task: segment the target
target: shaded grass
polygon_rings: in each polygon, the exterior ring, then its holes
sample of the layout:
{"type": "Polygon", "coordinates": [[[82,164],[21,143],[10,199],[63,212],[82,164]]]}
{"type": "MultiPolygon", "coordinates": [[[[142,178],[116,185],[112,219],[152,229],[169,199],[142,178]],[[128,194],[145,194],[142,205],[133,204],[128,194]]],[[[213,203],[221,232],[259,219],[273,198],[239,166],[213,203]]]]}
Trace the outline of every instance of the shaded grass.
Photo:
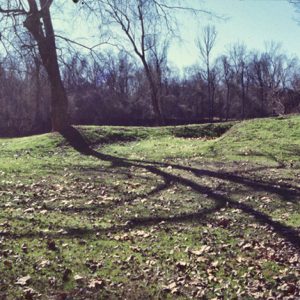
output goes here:
{"type": "Polygon", "coordinates": [[[44,297],[67,297],[75,299],[183,299],[199,298],[205,299],[266,298],[271,295],[276,298],[299,296],[298,274],[299,264],[296,243],[292,244],[292,235],[297,236],[299,225],[299,160],[298,152],[300,118],[295,116],[284,119],[269,119],[249,121],[236,124],[230,123],[159,128],[85,127],[80,128],[95,148],[107,154],[134,159],[143,159],[139,162],[108,158],[101,160],[95,157],[82,155],[73,150],[58,134],[52,134],[16,139],[1,139],[0,160],[0,298],[15,299],[29,298],[26,289],[16,283],[20,277],[31,275],[31,282],[25,285],[44,297]],[[97,287],[90,286],[93,279],[100,282],[97,287]],[[76,281],[76,275],[83,277],[76,281]]]}

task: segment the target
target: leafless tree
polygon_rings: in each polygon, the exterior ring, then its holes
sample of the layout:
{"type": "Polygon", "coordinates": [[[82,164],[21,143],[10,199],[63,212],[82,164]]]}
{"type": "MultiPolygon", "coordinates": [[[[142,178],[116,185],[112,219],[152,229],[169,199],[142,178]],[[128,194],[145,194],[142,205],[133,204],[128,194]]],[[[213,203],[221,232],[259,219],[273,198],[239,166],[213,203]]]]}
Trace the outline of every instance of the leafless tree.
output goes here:
{"type": "Polygon", "coordinates": [[[10,1],[2,1],[0,8],[1,20],[2,26],[9,25],[13,28],[16,35],[19,35],[19,28],[23,25],[35,40],[42,63],[46,70],[51,87],[52,129],[57,131],[64,130],[69,124],[68,111],[68,104],[66,92],[62,82],[59,67],[58,60],[55,37],[50,9],[53,3],[53,0],[28,0],[26,1],[16,0],[10,1]]]}
{"type": "Polygon", "coordinates": [[[247,61],[247,53],[246,46],[242,43],[238,43],[234,45],[233,46],[230,51],[230,58],[235,71],[236,79],[238,85],[240,86],[241,90],[241,118],[243,119],[245,118],[247,91],[248,80],[247,71],[248,66],[247,61]]]}
{"type": "Polygon", "coordinates": [[[150,87],[151,99],[153,110],[156,118],[157,124],[164,124],[164,118],[160,100],[159,81],[159,76],[157,72],[161,67],[157,65],[162,63],[159,54],[160,36],[163,35],[162,30],[163,24],[169,25],[169,20],[167,15],[161,14],[167,9],[154,0],[100,0],[99,3],[99,10],[102,14],[102,16],[106,23],[117,32],[121,33],[116,36],[112,31],[110,35],[116,37],[118,46],[128,50],[128,44],[142,64],[150,87]],[[152,65],[152,57],[156,58],[156,67],[152,65]],[[126,38],[125,42],[122,36],[126,38]]]}
{"type": "Polygon", "coordinates": [[[221,56],[221,60],[223,69],[223,78],[225,83],[226,89],[226,101],[225,99],[226,107],[226,120],[230,119],[229,118],[231,105],[231,91],[233,83],[234,73],[231,65],[227,56],[226,55],[222,55],[224,56],[221,56]]]}
{"type": "Polygon", "coordinates": [[[213,69],[211,59],[212,61],[211,54],[216,41],[217,36],[217,32],[215,26],[209,25],[204,27],[201,35],[197,38],[196,43],[200,53],[200,57],[205,67],[203,74],[205,79],[207,83],[207,91],[209,107],[209,120],[212,121],[214,116],[214,101],[215,103],[214,94],[214,82],[216,73],[213,69]]]}
{"type": "Polygon", "coordinates": [[[156,64],[163,62],[158,56],[159,53],[163,53],[167,50],[166,45],[170,37],[179,36],[178,29],[177,12],[181,13],[181,17],[184,12],[191,13],[195,15],[202,14],[213,16],[212,12],[201,9],[199,4],[195,5],[194,1],[184,0],[110,0],[85,1],[93,12],[97,10],[105,24],[114,30],[110,32],[110,36],[115,38],[116,44],[126,50],[134,52],[142,64],[148,81],[151,97],[151,102],[157,124],[164,124],[164,116],[161,103],[159,75],[156,72],[159,68],[153,68],[151,58],[156,57],[156,64]]]}

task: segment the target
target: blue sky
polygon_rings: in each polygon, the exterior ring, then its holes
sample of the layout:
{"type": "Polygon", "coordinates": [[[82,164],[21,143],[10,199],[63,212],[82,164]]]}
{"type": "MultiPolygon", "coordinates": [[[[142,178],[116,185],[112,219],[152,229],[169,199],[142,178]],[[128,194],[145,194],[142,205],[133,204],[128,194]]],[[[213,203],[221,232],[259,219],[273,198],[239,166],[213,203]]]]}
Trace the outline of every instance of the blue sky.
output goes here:
{"type": "MultiPolygon", "coordinates": [[[[300,26],[297,22],[300,18],[300,13],[296,13],[295,6],[289,3],[288,0],[182,0],[190,4],[213,12],[217,15],[226,17],[227,19],[210,18],[206,15],[202,14],[197,17],[193,16],[182,15],[179,21],[181,25],[182,40],[178,42],[174,41],[169,50],[169,62],[178,67],[183,68],[198,62],[199,58],[198,51],[195,45],[195,39],[200,32],[202,27],[211,24],[215,24],[218,34],[215,47],[212,52],[215,57],[226,52],[230,45],[239,42],[244,42],[249,50],[264,50],[266,42],[274,41],[282,44],[282,48],[287,54],[300,56],[300,26]]],[[[99,37],[99,32],[95,23],[87,22],[85,18],[78,18],[77,15],[79,6],[74,4],[69,0],[67,6],[70,11],[71,19],[58,17],[55,21],[55,27],[64,35],[71,37],[76,37],[78,41],[90,46],[96,44],[95,39],[88,38],[92,33],[99,37]]]]}
{"type": "Polygon", "coordinates": [[[183,67],[195,63],[198,58],[198,53],[194,45],[195,36],[201,31],[201,27],[210,24],[215,24],[218,34],[216,45],[214,49],[214,55],[218,55],[225,52],[229,45],[238,42],[244,42],[249,50],[254,49],[263,50],[266,42],[274,41],[282,44],[282,49],[289,54],[300,55],[300,26],[297,22],[297,18],[300,22],[300,13],[295,13],[295,7],[286,0],[195,0],[195,3],[201,1],[203,7],[214,12],[219,15],[224,15],[229,18],[227,21],[215,19],[210,19],[204,16],[199,16],[198,20],[201,24],[197,24],[191,17],[188,21],[182,18],[184,43],[177,43],[178,45],[170,49],[169,59],[179,67],[183,67]]]}

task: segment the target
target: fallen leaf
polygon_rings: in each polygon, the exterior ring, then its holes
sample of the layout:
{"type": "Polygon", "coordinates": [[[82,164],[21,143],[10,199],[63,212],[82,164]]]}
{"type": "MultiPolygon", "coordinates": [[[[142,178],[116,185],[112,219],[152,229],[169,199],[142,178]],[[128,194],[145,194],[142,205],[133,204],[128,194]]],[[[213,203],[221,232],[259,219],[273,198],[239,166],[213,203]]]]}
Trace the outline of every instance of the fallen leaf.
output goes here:
{"type": "Polygon", "coordinates": [[[80,275],[75,275],[74,278],[74,280],[78,283],[82,282],[84,279],[85,278],[80,275]]]}
{"type": "Polygon", "coordinates": [[[197,256],[200,256],[204,253],[209,251],[211,247],[207,245],[202,246],[199,250],[191,250],[189,251],[192,255],[193,254],[197,256]]]}
{"type": "Polygon", "coordinates": [[[88,287],[93,289],[100,288],[104,286],[104,281],[100,279],[91,279],[88,285],[88,287]]]}
{"type": "Polygon", "coordinates": [[[15,283],[18,285],[23,286],[28,285],[31,281],[31,277],[28,275],[23,277],[18,278],[17,282],[15,283]]]}
{"type": "Polygon", "coordinates": [[[43,260],[37,265],[41,268],[44,268],[50,265],[51,264],[49,260],[43,260]]]}

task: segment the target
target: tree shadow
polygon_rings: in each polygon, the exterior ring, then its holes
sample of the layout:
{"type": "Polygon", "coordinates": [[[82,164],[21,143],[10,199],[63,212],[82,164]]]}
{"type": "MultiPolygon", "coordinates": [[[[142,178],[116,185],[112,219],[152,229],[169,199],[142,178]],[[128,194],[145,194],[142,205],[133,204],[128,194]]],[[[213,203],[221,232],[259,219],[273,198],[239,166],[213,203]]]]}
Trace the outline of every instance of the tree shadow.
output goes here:
{"type": "MultiPolygon", "coordinates": [[[[208,170],[209,169],[202,169],[170,163],[164,163],[152,161],[142,160],[133,160],[122,158],[100,153],[92,149],[91,148],[89,155],[106,161],[110,161],[113,167],[128,167],[133,166],[147,169],[151,172],[155,174],[155,170],[161,170],[157,167],[171,167],[175,169],[191,172],[197,177],[205,176],[222,180],[246,186],[251,188],[255,190],[258,190],[276,194],[282,197],[286,200],[294,203],[299,202],[300,198],[300,188],[286,183],[275,183],[272,181],[262,181],[254,179],[249,177],[233,174],[229,172],[208,170]],[[152,171],[150,170],[152,167],[152,171]]],[[[260,171],[269,169],[267,167],[258,168],[260,171]]],[[[164,178],[161,173],[160,175],[163,179],[164,178]]]]}
{"type": "MultiPolygon", "coordinates": [[[[100,204],[92,204],[88,206],[81,205],[80,207],[75,205],[71,207],[60,207],[59,210],[61,212],[82,213],[86,212],[90,213],[92,210],[93,215],[102,216],[106,214],[106,212],[113,208],[116,208],[124,205],[125,204],[129,204],[140,198],[146,198],[161,192],[170,187],[172,184],[170,181],[166,180],[162,183],[157,185],[149,191],[137,194],[132,194],[128,195],[118,198],[118,201],[112,201],[108,203],[100,204]]],[[[57,208],[44,205],[44,209],[48,211],[57,211],[57,208]]]]}
{"type": "Polygon", "coordinates": [[[270,226],[272,230],[282,237],[297,249],[300,249],[300,238],[297,230],[278,221],[272,220],[272,218],[265,213],[258,210],[250,205],[233,200],[228,196],[209,187],[194,181],[181,175],[176,175],[160,169],[169,166],[176,169],[191,172],[197,177],[204,176],[220,179],[252,188],[276,194],[295,202],[299,200],[300,192],[299,188],[295,188],[291,191],[291,187],[276,185],[272,182],[261,181],[226,172],[206,170],[174,164],[169,164],[151,161],[141,160],[131,160],[105,154],[101,153],[90,148],[87,142],[82,136],[77,129],[73,128],[68,132],[61,133],[74,149],[85,155],[89,155],[94,157],[111,163],[111,168],[120,167],[134,167],[144,169],[162,178],[164,183],[156,188],[150,193],[154,194],[166,188],[171,184],[176,183],[189,188],[201,195],[205,194],[210,199],[214,201],[214,206],[211,208],[206,208],[196,212],[163,217],[159,216],[139,218],[133,218],[125,225],[118,225],[108,228],[95,228],[91,229],[71,228],[66,228],[67,232],[66,236],[77,236],[89,234],[96,232],[100,233],[115,232],[127,230],[141,226],[147,226],[157,224],[163,221],[167,223],[186,222],[201,222],[209,215],[214,213],[225,207],[235,208],[252,217],[260,224],[270,226]]]}

